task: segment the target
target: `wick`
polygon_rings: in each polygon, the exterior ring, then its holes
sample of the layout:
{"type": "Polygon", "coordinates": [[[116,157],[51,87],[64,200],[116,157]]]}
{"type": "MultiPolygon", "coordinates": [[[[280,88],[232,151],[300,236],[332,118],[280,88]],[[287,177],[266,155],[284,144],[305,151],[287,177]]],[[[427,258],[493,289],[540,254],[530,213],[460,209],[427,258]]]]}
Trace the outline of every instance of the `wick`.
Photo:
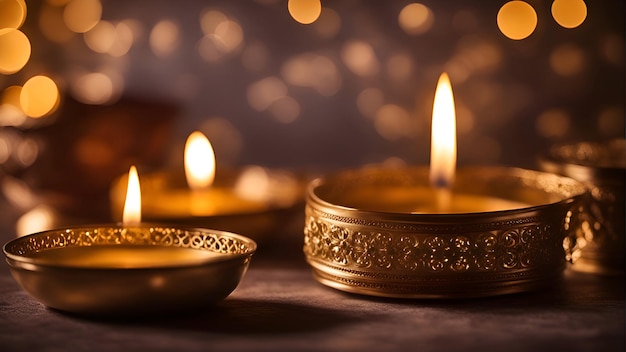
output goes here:
{"type": "Polygon", "coordinates": [[[449,187],[436,187],[435,190],[436,204],[436,208],[438,213],[450,213],[452,193],[449,187]]]}

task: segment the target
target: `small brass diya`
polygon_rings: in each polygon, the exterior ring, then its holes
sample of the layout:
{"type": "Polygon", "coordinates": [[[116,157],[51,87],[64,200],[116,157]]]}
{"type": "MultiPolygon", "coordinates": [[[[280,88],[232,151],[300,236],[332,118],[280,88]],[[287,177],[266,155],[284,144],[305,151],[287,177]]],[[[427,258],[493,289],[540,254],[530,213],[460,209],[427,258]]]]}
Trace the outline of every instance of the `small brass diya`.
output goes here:
{"type": "Polygon", "coordinates": [[[221,231],[196,228],[177,228],[146,224],[136,226],[113,226],[109,225],[69,228],[42,232],[20,237],[9,242],[3,247],[12,275],[25,291],[48,307],[80,315],[101,316],[157,315],[202,309],[228,296],[238,285],[246,271],[256,247],[255,241],[240,235],[221,231]]]}
{"type": "Polygon", "coordinates": [[[566,265],[564,243],[571,219],[577,212],[586,195],[585,186],[572,179],[552,174],[516,168],[494,167],[471,167],[458,169],[448,212],[440,212],[433,209],[437,193],[429,186],[429,167],[406,167],[390,168],[380,166],[344,171],[312,181],[307,191],[304,236],[304,254],[317,280],[323,284],[344,291],[366,295],[402,298],[463,298],[500,295],[534,290],[557,281],[566,265]]]}
{"type": "MultiPolygon", "coordinates": [[[[266,240],[284,225],[287,220],[302,212],[305,184],[302,177],[288,171],[264,168],[257,166],[251,166],[239,169],[220,169],[212,186],[202,191],[192,191],[186,183],[184,170],[146,173],[141,176],[142,202],[143,219],[149,222],[164,223],[217,229],[246,235],[258,242],[266,240]]],[[[128,176],[124,175],[114,181],[110,194],[112,217],[121,220],[128,176]]]]}
{"type": "Polygon", "coordinates": [[[626,139],[615,139],[602,142],[583,142],[559,145],[552,148],[540,157],[540,165],[543,170],[570,177],[579,180],[589,189],[590,196],[589,201],[579,219],[577,230],[572,239],[574,250],[572,254],[573,270],[611,275],[624,275],[626,263],[625,221],[626,167],[626,139]]]}

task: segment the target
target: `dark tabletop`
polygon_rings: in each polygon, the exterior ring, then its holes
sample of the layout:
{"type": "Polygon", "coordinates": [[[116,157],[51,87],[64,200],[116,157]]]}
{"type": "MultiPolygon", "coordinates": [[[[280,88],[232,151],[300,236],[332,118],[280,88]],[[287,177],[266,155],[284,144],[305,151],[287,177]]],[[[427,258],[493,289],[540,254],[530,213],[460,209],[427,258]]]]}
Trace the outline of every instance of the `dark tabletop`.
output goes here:
{"type": "MultiPolygon", "coordinates": [[[[625,305],[623,277],[606,277],[582,273],[567,269],[561,282],[543,291],[491,298],[460,300],[399,300],[368,297],[345,293],[324,286],[314,280],[301,252],[302,237],[297,224],[285,234],[262,243],[239,287],[226,299],[210,309],[186,315],[156,317],[143,320],[101,320],[76,317],[48,309],[25,293],[12,278],[5,262],[0,269],[0,349],[4,351],[110,351],[114,350],[189,351],[205,350],[256,351],[336,350],[341,351],[460,351],[625,351],[625,305]]],[[[4,243],[11,238],[9,227],[2,233],[4,243]]]]}

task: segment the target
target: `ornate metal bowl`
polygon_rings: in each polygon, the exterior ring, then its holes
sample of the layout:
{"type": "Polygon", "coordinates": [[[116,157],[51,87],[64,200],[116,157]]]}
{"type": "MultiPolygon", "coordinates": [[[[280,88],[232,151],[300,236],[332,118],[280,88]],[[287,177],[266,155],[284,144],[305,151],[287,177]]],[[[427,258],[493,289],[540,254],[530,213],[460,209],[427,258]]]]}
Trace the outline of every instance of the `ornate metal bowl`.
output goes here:
{"type": "Polygon", "coordinates": [[[589,190],[590,195],[586,210],[581,216],[581,223],[574,238],[573,265],[574,270],[604,274],[624,275],[626,258],[625,226],[626,166],[626,139],[616,139],[603,142],[584,142],[555,146],[540,158],[540,165],[543,170],[574,178],[582,182],[589,190]]]}
{"type": "Polygon", "coordinates": [[[82,315],[109,316],[148,315],[179,312],[200,309],[227,297],[237,286],[246,271],[252,256],[256,249],[256,243],[246,237],[221,231],[191,228],[187,229],[145,225],[133,227],[103,225],[52,230],[21,237],[8,242],[3,249],[12,274],[21,287],[33,297],[48,307],[82,315]]]}
{"type": "Polygon", "coordinates": [[[304,254],[318,281],[336,289],[366,295],[407,298],[460,298],[499,295],[533,290],[554,282],[560,276],[565,265],[565,249],[570,223],[575,218],[586,195],[584,186],[572,179],[542,172],[512,168],[484,167],[465,168],[458,171],[454,191],[480,196],[484,195],[527,204],[520,208],[481,212],[457,213],[417,213],[412,210],[426,197],[424,189],[428,187],[428,169],[424,167],[388,168],[369,167],[339,173],[313,181],[308,188],[304,237],[304,254]]]}

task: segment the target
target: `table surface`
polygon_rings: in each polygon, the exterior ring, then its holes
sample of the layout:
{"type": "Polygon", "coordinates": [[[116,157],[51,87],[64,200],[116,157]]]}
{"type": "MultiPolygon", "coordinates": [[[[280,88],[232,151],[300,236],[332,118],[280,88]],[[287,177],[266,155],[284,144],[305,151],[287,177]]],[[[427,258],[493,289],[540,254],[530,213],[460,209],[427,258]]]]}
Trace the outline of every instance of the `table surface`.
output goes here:
{"type": "MultiPolygon", "coordinates": [[[[297,224],[285,234],[261,243],[242,282],[231,295],[211,309],[184,316],[172,316],[133,321],[85,319],[48,309],[33,299],[18,286],[11,276],[6,263],[0,266],[0,349],[4,351],[109,351],[113,350],[190,351],[203,350],[254,351],[318,351],[329,350],[352,351],[459,351],[625,351],[625,302],[623,277],[606,277],[576,272],[568,268],[561,283],[544,291],[489,298],[461,300],[403,300],[368,297],[345,293],[322,285],[315,281],[302,255],[302,235],[297,224]]],[[[0,239],[6,242],[14,236],[6,220],[0,239]]]]}

